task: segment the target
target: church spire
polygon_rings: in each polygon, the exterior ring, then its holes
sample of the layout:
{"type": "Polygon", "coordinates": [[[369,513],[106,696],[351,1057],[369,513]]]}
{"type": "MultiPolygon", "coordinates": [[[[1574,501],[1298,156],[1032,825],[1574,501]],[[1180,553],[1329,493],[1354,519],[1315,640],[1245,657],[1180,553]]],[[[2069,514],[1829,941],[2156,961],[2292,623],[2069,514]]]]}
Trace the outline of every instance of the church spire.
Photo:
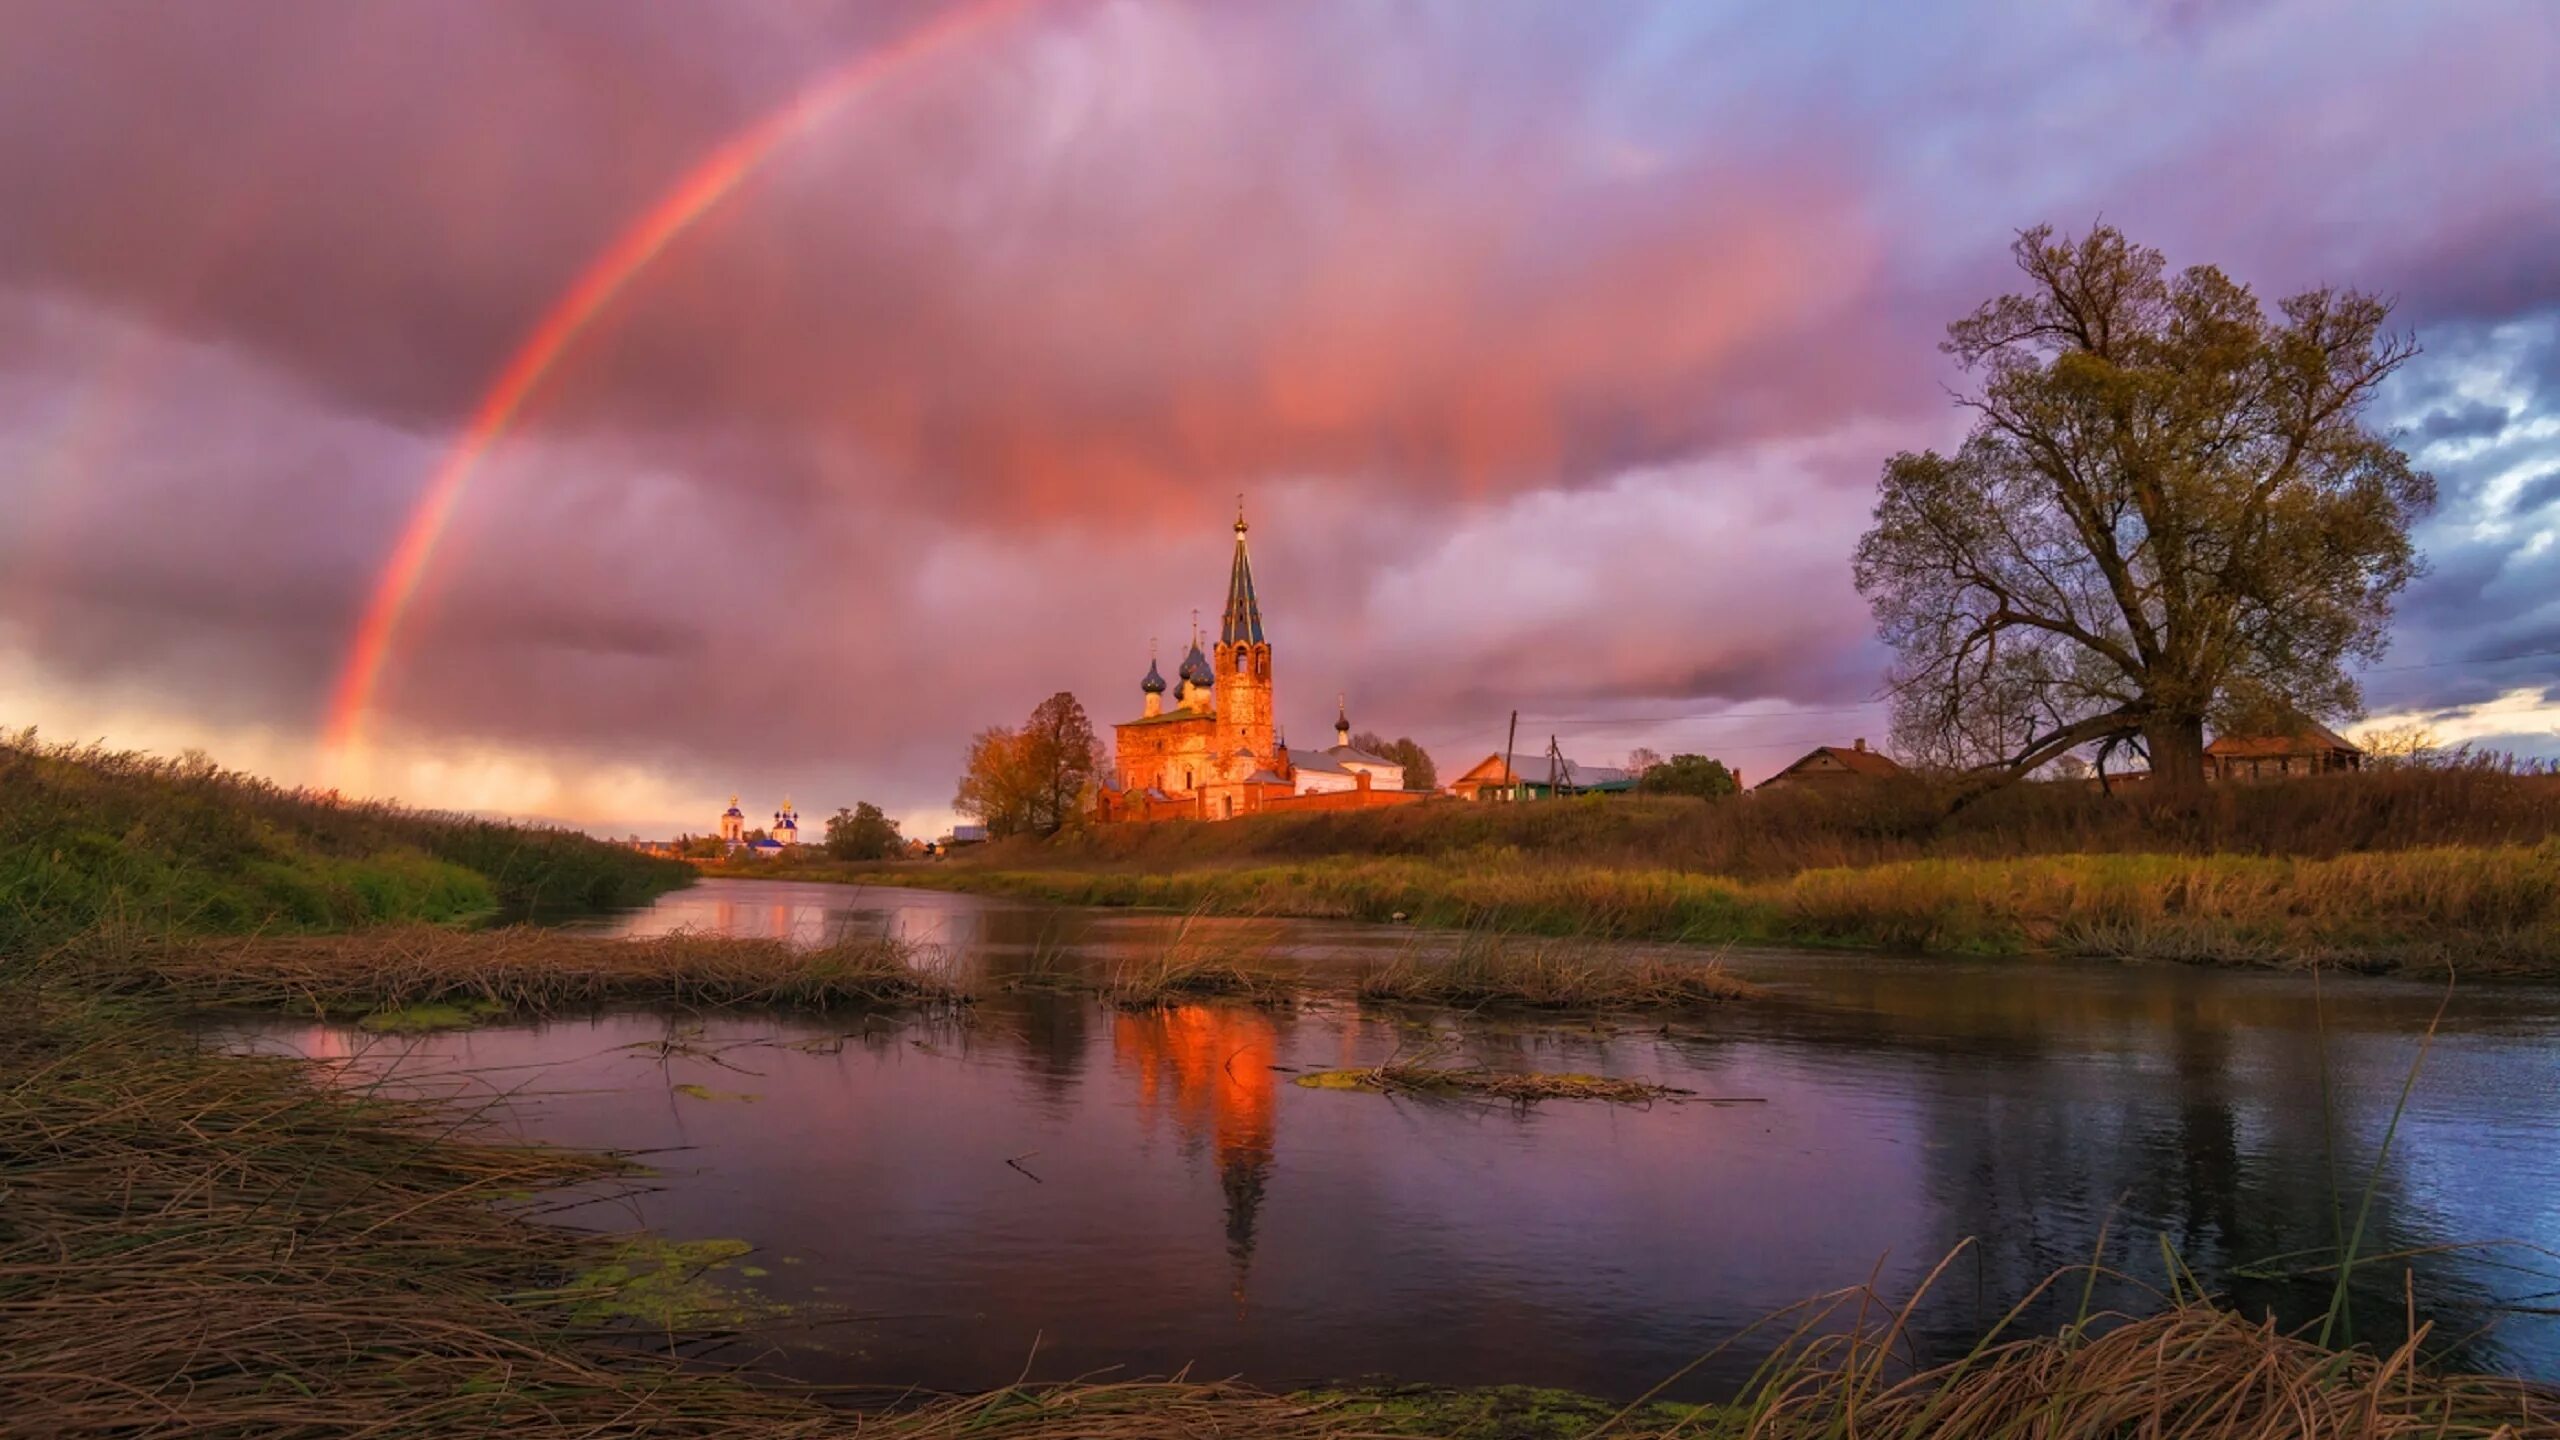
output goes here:
{"type": "Polygon", "coordinates": [[[1235,542],[1229,593],[1223,614],[1221,644],[1266,644],[1246,546],[1247,524],[1239,495],[1239,512],[1234,526],[1235,542]]]}

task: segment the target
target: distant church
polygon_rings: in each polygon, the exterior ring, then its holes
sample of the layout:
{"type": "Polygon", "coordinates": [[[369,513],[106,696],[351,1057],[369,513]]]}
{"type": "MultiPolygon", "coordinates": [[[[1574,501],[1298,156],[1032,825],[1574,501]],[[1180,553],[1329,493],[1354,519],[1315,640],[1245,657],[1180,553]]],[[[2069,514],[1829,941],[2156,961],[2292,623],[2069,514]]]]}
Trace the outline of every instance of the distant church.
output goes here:
{"type": "Polygon", "coordinates": [[[1204,653],[1197,627],[1170,691],[1153,656],[1141,685],[1144,708],[1140,717],[1114,725],[1116,755],[1113,785],[1097,795],[1096,817],[1105,821],[1189,818],[1220,820],[1271,810],[1358,808],[1418,801],[1422,793],[1404,790],[1403,766],[1352,747],[1347,711],[1338,705],[1333,748],[1292,751],[1275,722],[1273,663],[1247,550],[1248,523],[1238,513],[1228,595],[1214,649],[1204,653]]]}
{"type": "Polygon", "coordinates": [[[780,811],[775,812],[772,824],[766,835],[750,840],[746,836],[746,816],[739,804],[739,797],[733,794],[729,807],[720,817],[719,834],[724,847],[731,853],[743,851],[758,858],[774,858],[783,855],[798,843],[796,810],[787,796],[780,811]]]}

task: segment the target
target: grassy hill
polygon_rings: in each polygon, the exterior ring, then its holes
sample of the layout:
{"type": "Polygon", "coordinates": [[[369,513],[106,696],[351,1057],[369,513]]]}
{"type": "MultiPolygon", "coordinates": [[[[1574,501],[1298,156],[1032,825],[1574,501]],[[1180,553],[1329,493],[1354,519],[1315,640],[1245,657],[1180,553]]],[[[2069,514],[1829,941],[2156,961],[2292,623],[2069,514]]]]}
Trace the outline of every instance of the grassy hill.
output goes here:
{"type": "Polygon", "coordinates": [[[508,910],[597,907],[638,902],[690,879],[690,869],[556,828],[509,824],[289,789],[193,757],[174,760],[98,748],[45,745],[28,733],[0,739],[0,950],[106,923],[213,932],[338,929],[397,921],[454,921],[508,910]]]}

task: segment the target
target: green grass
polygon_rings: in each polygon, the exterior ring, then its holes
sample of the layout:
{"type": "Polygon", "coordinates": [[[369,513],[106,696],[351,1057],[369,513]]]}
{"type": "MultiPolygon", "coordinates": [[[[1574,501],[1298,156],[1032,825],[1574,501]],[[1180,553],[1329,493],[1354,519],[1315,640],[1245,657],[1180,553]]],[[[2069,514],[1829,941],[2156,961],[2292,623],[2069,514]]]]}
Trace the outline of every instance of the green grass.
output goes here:
{"type": "Polygon", "coordinates": [[[173,760],[97,748],[47,745],[28,732],[0,738],[0,950],[83,932],[102,924],[203,933],[341,930],[395,922],[455,923],[510,910],[588,909],[642,901],[692,879],[689,867],[550,827],[515,825],[284,788],[192,757],[173,760]]]}

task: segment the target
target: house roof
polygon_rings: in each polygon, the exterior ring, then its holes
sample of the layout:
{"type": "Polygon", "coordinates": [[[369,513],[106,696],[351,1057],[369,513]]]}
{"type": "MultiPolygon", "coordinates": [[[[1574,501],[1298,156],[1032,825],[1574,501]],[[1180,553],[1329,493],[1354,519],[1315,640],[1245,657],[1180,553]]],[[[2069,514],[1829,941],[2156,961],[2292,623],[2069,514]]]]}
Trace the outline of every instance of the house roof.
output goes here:
{"type": "Polygon", "coordinates": [[[1761,782],[1760,786],[1766,786],[1786,776],[1794,774],[1819,758],[1827,756],[1852,775],[1879,778],[1902,774],[1904,768],[1890,757],[1878,751],[1853,747],[1819,746],[1761,782]]]}
{"type": "Polygon", "coordinates": [[[1190,722],[1205,724],[1215,724],[1215,716],[1209,712],[1184,708],[1176,708],[1154,716],[1143,716],[1115,723],[1115,728],[1126,728],[1190,722]]]}
{"type": "MultiPolygon", "coordinates": [[[[1568,757],[1564,762],[1564,784],[1583,787],[1620,782],[1634,778],[1624,768],[1583,764],[1568,757]]],[[[1549,756],[1543,752],[1528,754],[1514,752],[1509,758],[1513,783],[1544,786],[1549,782],[1552,766],[1549,756]]],[[[1504,756],[1498,752],[1488,756],[1459,778],[1480,783],[1500,783],[1504,756]]]]}
{"type": "Polygon", "coordinates": [[[2204,751],[2210,755],[2244,758],[2298,755],[2334,751],[2362,754],[2359,747],[2315,721],[2305,721],[2300,729],[2291,735],[2218,736],[2204,751]]]}
{"type": "Polygon", "coordinates": [[[1298,770],[1335,774],[1350,774],[1336,759],[1332,751],[1290,749],[1287,753],[1292,766],[1298,770]]]}

